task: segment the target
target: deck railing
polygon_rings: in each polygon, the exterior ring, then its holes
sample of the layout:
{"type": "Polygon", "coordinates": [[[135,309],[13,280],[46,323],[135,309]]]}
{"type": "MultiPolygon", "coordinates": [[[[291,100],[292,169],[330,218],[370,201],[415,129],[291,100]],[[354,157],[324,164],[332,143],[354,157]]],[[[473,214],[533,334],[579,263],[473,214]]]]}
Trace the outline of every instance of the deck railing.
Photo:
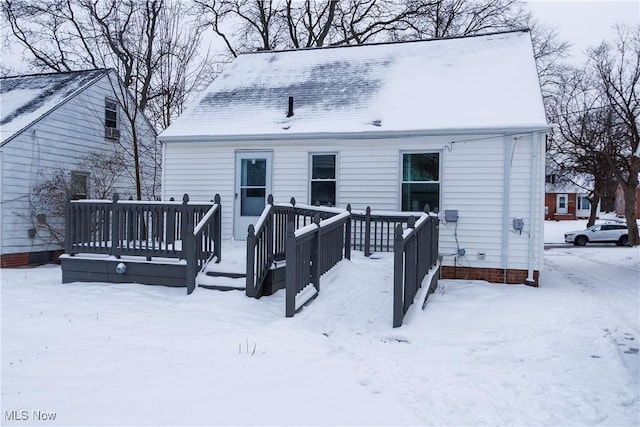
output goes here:
{"type": "Polygon", "coordinates": [[[351,215],[347,210],[339,214],[321,221],[319,213],[315,215],[314,222],[296,230],[293,221],[287,224],[286,254],[286,317],[292,317],[301,307],[318,293],[320,289],[320,277],[344,258],[350,259],[351,215]]]}
{"type": "Polygon", "coordinates": [[[296,230],[313,223],[314,216],[318,216],[321,220],[329,218],[343,212],[341,209],[298,205],[293,197],[289,204],[274,204],[273,198],[270,194],[267,199],[267,204],[256,224],[249,226],[247,238],[246,291],[247,296],[254,297],[259,297],[265,280],[269,271],[276,262],[285,260],[285,255],[287,231],[287,223],[293,223],[296,230]]]}
{"type": "Polygon", "coordinates": [[[371,208],[367,207],[365,211],[351,211],[352,217],[352,239],[353,249],[364,252],[364,256],[369,256],[375,252],[392,252],[394,249],[394,234],[398,225],[402,225],[405,229],[409,220],[416,213],[402,212],[372,212],[371,208]]]}
{"type": "MultiPolygon", "coordinates": [[[[438,232],[439,222],[438,217],[425,213],[416,221],[412,216],[408,223],[408,227],[405,231],[400,223],[396,226],[394,238],[394,291],[393,314],[393,327],[401,326],[405,315],[409,307],[413,303],[415,295],[420,288],[431,267],[436,266],[438,258],[438,232]]],[[[430,288],[427,292],[427,297],[434,289],[430,288]]]]}
{"type": "MultiPolygon", "coordinates": [[[[123,202],[116,193],[112,201],[92,200],[68,201],[65,219],[65,253],[71,256],[82,253],[111,255],[117,258],[124,256],[140,256],[150,260],[154,258],[175,258],[187,260],[188,269],[202,267],[210,257],[217,256],[220,260],[221,234],[221,219],[220,196],[216,195],[214,201],[207,203],[191,203],[186,193],[181,202],[174,201],[160,202],[127,200],[123,202]]],[[[187,285],[191,282],[191,274],[187,274],[187,285]]]]}

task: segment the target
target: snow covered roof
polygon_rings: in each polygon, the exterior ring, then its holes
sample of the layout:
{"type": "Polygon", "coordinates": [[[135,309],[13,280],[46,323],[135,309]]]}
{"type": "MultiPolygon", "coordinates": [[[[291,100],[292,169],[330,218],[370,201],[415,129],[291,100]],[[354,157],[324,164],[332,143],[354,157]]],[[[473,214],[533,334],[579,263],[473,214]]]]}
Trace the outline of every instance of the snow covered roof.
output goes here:
{"type": "Polygon", "coordinates": [[[3,145],[26,128],[71,98],[86,87],[110,71],[106,69],[57,73],[39,74],[0,78],[0,140],[3,145]]]}
{"type": "Polygon", "coordinates": [[[453,130],[528,129],[546,129],[547,125],[529,32],[524,30],[470,37],[368,45],[284,51],[259,52],[239,55],[226,69],[177,120],[158,137],[164,141],[233,137],[266,138],[305,134],[381,132],[429,132],[453,130]],[[287,117],[289,97],[293,97],[293,116],[287,117]]]}

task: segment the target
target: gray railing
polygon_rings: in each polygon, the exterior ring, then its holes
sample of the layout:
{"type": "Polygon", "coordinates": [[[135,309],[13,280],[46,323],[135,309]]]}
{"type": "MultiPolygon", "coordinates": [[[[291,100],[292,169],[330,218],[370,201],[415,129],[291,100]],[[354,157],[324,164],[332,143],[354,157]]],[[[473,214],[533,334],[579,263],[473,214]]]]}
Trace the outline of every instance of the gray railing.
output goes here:
{"type": "Polygon", "coordinates": [[[276,262],[285,260],[287,229],[287,223],[293,223],[295,230],[313,223],[314,216],[318,216],[321,220],[329,218],[343,212],[341,209],[300,205],[296,205],[296,201],[293,197],[289,204],[274,204],[273,198],[270,194],[267,199],[267,204],[257,223],[248,227],[247,244],[246,285],[246,295],[252,297],[259,297],[265,280],[269,271],[276,262]]]}
{"type": "MultiPolygon", "coordinates": [[[[425,213],[416,222],[414,217],[410,218],[408,227],[405,231],[400,223],[396,226],[394,238],[394,291],[393,314],[393,327],[401,326],[405,315],[423,281],[432,266],[436,266],[438,258],[438,250],[439,222],[438,217],[425,213]]],[[[427,297],[434,289],[430,288],[427,292],[427,297]]]]}
{"type": "Polygon", "coordinates": [[[293,222],[289,222],[287,226],[286,255],[286,317],[292,317],[304,304],[317,295],[320,289],[320,277],[344,258],[350,259],[351,217],[349,211],[345,211],[321,222],[319,213],[315,215],[314,222],[296,230],[293,222]]]}
{"type": "Polygon", "coordinates": [[[365,211],[351,211],[352,217],[352,239],[353,249],[364,252],[364,256],[369,256],[374,252],[392,252],[394,249],[394,236],[397,226],[402,225],[405,229],[410,217],[416,214],[399,212],[376,212],[372,213],[371,208],[367,207],[365,211]]]}
{"type": "MultiPolygon", "coordinates": [[[[124,256],[140,256],[150,260],[154,258],[175,258],[187,260],[188,270],[201,268],[210,257],[217,256],[220,260],[221,236],[221,219],[220,196],[216,195],[214,201],[207,203],[191,203],[186,193],[181,202],[172,201],[164,202],[137,201],[131,200],[121,201],[116,193],[112,201],[90,200],[68,201],[65,219],[65,253],[71,256],[81,253],[101,254],[112,255],[117,258],[124,256]]],[[[187,273],[187,284],[195,282],[195,274],[187,273]]]]}

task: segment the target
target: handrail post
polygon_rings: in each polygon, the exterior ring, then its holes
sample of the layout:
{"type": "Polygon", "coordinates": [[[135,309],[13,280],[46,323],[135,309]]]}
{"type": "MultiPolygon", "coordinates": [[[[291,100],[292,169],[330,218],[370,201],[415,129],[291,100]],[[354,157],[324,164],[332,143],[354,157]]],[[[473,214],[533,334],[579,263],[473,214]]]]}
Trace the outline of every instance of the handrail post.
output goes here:
{"type": "Polygon", "coordinates": [[[246,266],[246,290],[245,292],[247,297],[255,297],[256,293],[254,280],[255,276],[255,250],[256,242],[254,225],[250,224],[248,227],[247,243],[246,266]]]}
{"type": "Polygon", "coordinates": [[[72,249],[72,232],[71,228],[72,221],[71,217],[73,213],[72,212],[72,206],[70,198],[71,197],[67,197],[66,202],[65,228],[65,253],[69,254],[69,255],[73,256],[72,249]]]}
{"type": "Polygon", "coordinates": [[[320,291],[320,266],[321,240],[319,222],[320,224],[320,217],[319,213],[316,213],[313,218],[313,222],[316,226],[316,230],[314,232],[314,240],[312,245],[311,254],[311,279],[315,287],[318,292],[320,291]]]}
{"type": "Polygon", "coordinates": [[[347,210],[349,213],[349,217],[345,223],[345,236],[344,257],[349,260],[351,259],[351,243],[352,223],[351,210],[351,206],[349,203],[347,206],[347,210]]]}
{"type": "Polygon", "coordinates": [[[364,255],[368,258],[371,254],[370,244],[371,218],[371,207],[367,206],[365,214],[365,225],[364,248],[364,255]]]}
{"type": "Polygon", "coordinates": [[[404,315],[403,304],[403,272],[404,250],[403,229],[401,224],[397,224],[394,235],[394,267],[393,316],[393,328],[398,327],[402,325],[404,315]]]}
{"type": "Polygon", "coordinates": [[[112,215],[112,230],[110,254],[116,257],[116,259],[120,259],[120,221],[120,214],[118,206],[119,197],[119,193],[114,193],[113,197],[113,201],[111,205],[112,215]]]}
{"type": "Polygon", "coordinates": [[[190,216],[186,222],[185,233],[183,236],[183,252],[186,256],[186,273],[187,295],[189,295],[195,290],[195,278],[197,273],[196,268],[196,255],[195,240],[193,232],[194,230],[194,226],[190,216]]]}
{"type": "Polygon", "coordinates": [[[286,262],[286,271],[285,275],[286,289],[286,317],[293,317],[295,313],[296,283],[296,277],[297,261],[295,230],[293,222],[287,222],[286,241],[286,248],[285,252],[286,262]]]}
{"type": "Polygon", "coordinates": [[[215,214],[214,225],[214,254],[216,257],[216,263],[221,263],[221,256],[222,252],[221,248],[222,242],[222,213],[221,198],[219,194],[214,195],[214,201],[218,206],[217,210],[215,214]]]}
{"type": "Polygon", "coordinates": [[[181,236],[180,237],[183,243],[183,250],[184,252],[185,238],[187,231],[188,219],[189,215],[188,208],[189,197],[186,192],[183,196],[183,202],[181,206],[181,212],[182,210],[180,221],[180,232],[181,236]]]}
{"type": "Polygon", "coordinates": [[[269,207],[268,219],[266,221],[265,234],[266,232],[266,242],[267,256],[270,261],[269,269],[270,268],[274,258],[274,209],[273,202],[274,204],[273,195],[269,194],[267,200],[269,207]]]}

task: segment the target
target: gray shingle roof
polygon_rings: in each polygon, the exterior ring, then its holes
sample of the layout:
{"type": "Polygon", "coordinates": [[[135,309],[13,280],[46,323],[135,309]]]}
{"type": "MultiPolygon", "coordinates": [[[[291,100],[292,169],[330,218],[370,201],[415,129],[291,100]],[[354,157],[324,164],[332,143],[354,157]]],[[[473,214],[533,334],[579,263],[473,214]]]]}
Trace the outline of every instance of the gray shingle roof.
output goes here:
{"type": "Polygon", "coordinates": [[[108,73],[109,69],[101,69],[97,70],[28,75],[0,78],[0,136],[3,144],[28,127],[33,123],[46,115],[78,93],[87,86],[108,73]]]}

